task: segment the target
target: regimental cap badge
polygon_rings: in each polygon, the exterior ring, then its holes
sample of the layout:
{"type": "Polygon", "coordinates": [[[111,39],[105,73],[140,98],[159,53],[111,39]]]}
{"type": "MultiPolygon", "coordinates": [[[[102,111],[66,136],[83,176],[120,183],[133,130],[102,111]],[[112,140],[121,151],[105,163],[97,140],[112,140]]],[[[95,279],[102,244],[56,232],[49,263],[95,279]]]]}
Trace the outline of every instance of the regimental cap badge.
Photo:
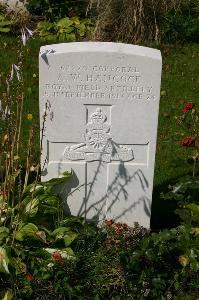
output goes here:
{"type": "Polygon", "coordinates": [[[95,112],[91,114],[90,118],[92,123],[95,124],[103,124],[106,120],[107,119],[106,115],[102,112],[101,108],[98,107],[95,112]]]}

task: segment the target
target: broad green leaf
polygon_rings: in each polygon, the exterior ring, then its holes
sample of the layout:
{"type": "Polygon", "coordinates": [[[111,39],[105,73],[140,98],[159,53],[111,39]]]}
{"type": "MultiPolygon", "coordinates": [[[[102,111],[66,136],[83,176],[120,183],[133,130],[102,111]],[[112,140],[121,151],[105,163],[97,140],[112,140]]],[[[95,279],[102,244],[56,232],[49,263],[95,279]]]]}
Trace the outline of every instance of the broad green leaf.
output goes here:
{"type": "Polygon", "coordinates": [[[65,35],[60,36],[60,40],[62,40],[68,42],[72,42],[76,41],[76,37],[75,33],[72,33],[68,34],[64,36],[65,35]]]}
{"type": "Polygon", "coordinates": [[[33,183],[29,185],[25,188],[24,195],[25,197],[28,193],[29,195],[32,194],[34,191],[34,196],[35,196],[40,193],[44,191],[44,186],[41,184],[37,184],[33,183]]]}
{"type": "Polygon", "coordinates": [[[80,23],[80,21],[78,17],[76,16],[72,17],[70,19],[75,25],[79,25],[80,23]]]}
{"type": "Polygon", "coordinates": [[[76,26],[76,27],[78,31],[78,32],[81,37],[85,35],[86,27],[83,23],[81,23],[76,26]]]}
{"type": "Polygon", "coordinates": [[[79,233],[72,232],[68,232],[64,237],[64,242],[66,247],[70,246],[71,243],[77,238],[78,234],[79,233]]]}
{"type": "Polygon", "coordinates": [[[27,267],[25,263],[23,262],[21,258],[17,257],[18,258],[12,258],[10,259],[10,263],[15,269],[15,274],[17,275],[22,273],[26,273],[27,271],[27,267]]]}
{"type": "Polygon", "coordinates": [[[6,227],[2,226],[1,228],[0,226],[0,244],[2,242],[4,238],[8,237],[9,233],[9,229],[6,227]]]}
{"type": "Polygon", "coordinates": [[[12,24],[12,22],[10,21],[3,20],[5,21],[0,21],[0,27],[2,27],[7,26],[12,24]]]}
{"type": "Polygon", "coordinates": [[[71,26],[73,24],[73,20],[72,22],[68,17],[64,18],[63,18],[57,22],[57,27],[63,28],[67,28],[71,26]]]}
{"type": "Polygon", "coordinates": [[[43,185],[39,184],[37,184],[35,185],[34,183],[30,189],[30,193],[31,193],[35,192],[33,193],[39,192],[44,190],[44,189],[43,185]]]}
{"type": "Polygon", "coordinates": [[[9,259],[7,255],[6,249],[2,247],[0,247],[0,272],[6,273],[9,274],[8,266],[9,262],[9,259]]]}
{"type": "Polygon", "coordinates": [[[10,28],[8,27],[0,27],[0,32],[1,32],[5,33],[10,32],[10,28]]]}
{"type": "Polygon", "coordinates": [[[43,194],[45,195],[42,195],[38,197],[39,199],[42,203],[43,204],[48,204],[48,205],[57,207],[57,206],[59,202],[59,198],[57,196],[53,196],[52,194],[52,196],[47,194],[43,194]]]}
{"type": "Polygon", "coordinates": [[[38,22],[37,25],[37,29],[38,31],[44,29],[47,31],[51,30],[54,26],[54,23],[52,23],[45,21],[40,21],[42,22],[38,22]]]}
{"type": "Polygon", "coordinates": [[[69,260],[74,260],[76,257],[73,251],[70,247],[68,247],[62,250],[62,254],[61,254],[63,258],[65,258],[69,260]]]}
{"type": "Polygon", "coordinates": [[[70,228],[64,227],[60,227],[55,230],[53,230],[55,231],[51,234],[56,237],[55,238],[56,240],[63,239],[66,247],[67,247],[77,238],[78,234],[78,233],[71,231],[70,228]]]}
{"type": "Polygon", "coordinates": [[[66,227],[60,227],[56,229],[55,229],[52,234],[52,236],[54,236],[56,240],[64,238],[64,237],[66,233],[66,232],[70,231],[70,229],[66,227]]]}
{"type": "Polygon", "coordinates": [[[55,187],[60,185],[61,184],[68,182],[71,177],[72,177],[73,173],[72,171],[70,172],[65,172],[57,178],[54,178],[44,183],[45,189],[46,192],[52,195],[53,195],[54,189],[55,187]]]}
{"type": "Polygon", "coordinates": [[[198,205],[194,203],[190,203],[192,204],[188,204],[187,207],[189,209],[195,213],[199,213],[199,205],[198,205]]]}
{"type": "Polygon", "coordinates": [[[12,300],[14,295],[12,289],[8,289],[8,290],[5,294],[2,300],[12,300]]]}
{"type": "Polygon", "coordinates": [[[26,206],[25,205],[24,214],[29,216],[32,217],[36,215],[38,211],[38,208],[39,200],[36,198],[32,199],[30,199],[26,206]]]}
{"type": "Polygon", "coordinates": [[[36,237],[36,233],[39,231],[36,225],[32,224],[33,223],[29,223],[25,225],[21,225],[23,226],[16,232],[15,237],[16,240],[22,241],[25,239],[23,238],[30,237],[36,237]]]}

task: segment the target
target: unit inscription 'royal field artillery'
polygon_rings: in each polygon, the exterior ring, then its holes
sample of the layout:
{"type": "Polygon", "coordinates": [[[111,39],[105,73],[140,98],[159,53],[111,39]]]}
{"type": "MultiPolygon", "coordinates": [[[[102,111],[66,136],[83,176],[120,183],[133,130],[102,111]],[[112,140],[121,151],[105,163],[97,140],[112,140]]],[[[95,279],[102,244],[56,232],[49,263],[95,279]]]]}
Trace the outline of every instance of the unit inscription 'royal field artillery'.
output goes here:
{"type": "Polygon", "coordinates": [[[134,160],[133,150],[132,149],[118,144],[113,141],[111,137],[111,125],[107,121],[107,117],[99,107],[98,107],[95,112],[90,115],[90,122],[86,126],[86,131],[84,134],[85,143],[81,143],[76,145],[71,146],[67,146],[64,151],[64,157],[69,160],[86,160],[87,162],[92,161],[102,161],[108,163],[112,161],[120,161],[125,162],[134,160]]]}

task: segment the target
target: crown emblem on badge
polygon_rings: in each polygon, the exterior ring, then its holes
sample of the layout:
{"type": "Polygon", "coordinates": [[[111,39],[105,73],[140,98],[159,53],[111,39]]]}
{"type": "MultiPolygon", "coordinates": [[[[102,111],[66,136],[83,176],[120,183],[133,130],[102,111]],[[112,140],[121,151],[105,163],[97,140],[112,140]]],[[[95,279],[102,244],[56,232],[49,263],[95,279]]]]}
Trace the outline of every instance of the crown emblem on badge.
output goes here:
{"type": "Polygon", "coordinates": [[[94,124],[103,124],[106,120],[107,119],[106,115],[102,112],[101,108],[97,108],[95,112],[91,114],[90,118],[94,124]]]}

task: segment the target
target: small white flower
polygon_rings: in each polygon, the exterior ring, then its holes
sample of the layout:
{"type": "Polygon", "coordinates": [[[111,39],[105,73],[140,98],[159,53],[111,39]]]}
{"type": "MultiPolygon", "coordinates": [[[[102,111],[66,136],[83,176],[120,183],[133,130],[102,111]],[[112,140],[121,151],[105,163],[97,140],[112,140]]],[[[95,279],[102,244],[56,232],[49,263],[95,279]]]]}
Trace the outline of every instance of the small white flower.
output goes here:
{"type": "Polygon", "coordinates": [[[22,27],[21,32],[21,37],[23,45],[25,46],[27,41],[25,31],[22,27]]]}
{"type": "Polygon", "coordinates": [[[148,289],[145,289],[144,293],[144,297],[147,297],[149,295],[150,291],[150,289],[146,288],[148,289]]]}
{"type": "Polygon", "coordinates": [[[7,105],[4,112],[5,115],[10,115],[10,110],[7,105]]]}
{"type": "Polygon", "coordinates": [[[16,75],[19,82],[21,79],[21,77],[19,71],[20,71],[20,67],[14,64],[13,67],[16,73],[16,75]]]}
{"type": "Polygon", "coordinates": [[[4,268],[4,270],[7,271],[5,272],[9,274],[11,272],[9,272],[7,263],[5,259],[3,259],[2,264],[4,268]]]}
{"type": "Polygon", "coordinates": [[[29,38],[33,36],[33,31],[32,31],[26,27],[24,28],[22,28],[21,31],[21,39],[24,46],[25,46],[29,38]]]}
{"type": "Polygon", "coordinates": [[[25,27],[27,32],[29,35],[29,37],[32,37],[33,35],[33,31],[31,30],[26,27],[25,27]]]}
{"type": "Polygon", "coordinates": [[[21,80],[20,71],[20,67],[14,64],[12,64],[11,72],[10,77],[10,81],[12,81],[14,77],[14,75],[15,73],[19,82],[21,80]]]}
{"type": "Polygon", "coordinates": [[[32,165],[30,168],[30,172],[34,172],[35,171],[35,167],[32,165]]]}
{"type": "Polygon", "coordinates": [[[2,109],[2,114],[1,118],[4,122],[6,118],[6,117],[10,115],[11,113],[9,108],[8,107],[7,105],[4,111],[2,109]]]}
{"type": "Polygon", "coordinates": [[[49,268],[51,268],[55,265],[53,263],[49,263],[47,266],[49,268]]]}
{"type": "Polygon", "coordinates": [[[177,193],[180,189],[182,185],[181,184],[179,185],[175,187],[174,187],[172,192],[175,193],[177,193]]]}
{"type": "Polygon", "coordinates": [[[12,81],[14,77],[14,68],[12,63],[12,65],[10,77],[10,81],[12,81]]]}

